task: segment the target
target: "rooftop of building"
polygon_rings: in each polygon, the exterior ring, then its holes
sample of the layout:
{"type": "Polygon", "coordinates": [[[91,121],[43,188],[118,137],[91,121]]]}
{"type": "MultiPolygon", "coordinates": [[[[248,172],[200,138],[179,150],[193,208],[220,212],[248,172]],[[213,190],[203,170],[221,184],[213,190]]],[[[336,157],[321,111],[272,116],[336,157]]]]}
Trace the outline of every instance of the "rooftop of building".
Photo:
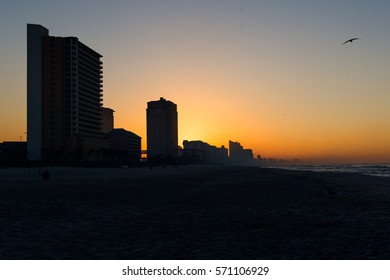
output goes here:
{"type": "Polygon", "coordinates": [[[153,107],[164,107],[168,105],[168,106],[172,106],[176,108],[177,106],[176,104],[171,101],[164,99],[166,98],[160,97],[160,99],[155,101],[151,101],[147,102],[148,108],[153,107]]]}

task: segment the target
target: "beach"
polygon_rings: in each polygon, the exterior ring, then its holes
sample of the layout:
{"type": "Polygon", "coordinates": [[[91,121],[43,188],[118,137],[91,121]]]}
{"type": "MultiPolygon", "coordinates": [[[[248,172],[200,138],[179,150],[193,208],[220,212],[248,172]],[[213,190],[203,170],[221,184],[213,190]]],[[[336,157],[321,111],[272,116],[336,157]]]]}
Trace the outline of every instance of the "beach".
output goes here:
{"type": "Polygon", "coordinates": [[[252,167],[195,165],[190,166],[143,168],[69,168],[61,167],[0,169],[0,259],[58,259],[91,260],[148,259],[223,259],[267,259],[274,260],[351,259],[390,259],[390,178],[338,173],[321,173],[252,167]],[[51,179],[43,180],[40,175],[47,168],[51,179]]]}

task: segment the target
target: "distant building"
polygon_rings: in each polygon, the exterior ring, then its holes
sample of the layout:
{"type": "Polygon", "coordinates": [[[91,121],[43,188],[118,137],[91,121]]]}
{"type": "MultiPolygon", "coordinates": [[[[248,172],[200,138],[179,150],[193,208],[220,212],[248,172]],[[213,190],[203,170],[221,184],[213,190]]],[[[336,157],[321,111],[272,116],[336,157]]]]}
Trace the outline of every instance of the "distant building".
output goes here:
{"type": "Polygon", "coordinates": [[[233,159],[240,159],[242,157],[243,147],[239,142],[234,142],[229,140],[229,157],[233,159]]]}
{"type": "Polygon", "coordinates": [[[186,160],[187,161],[193,163],[205,163],[210,161],[210,148],[209,150],[210,145],[201,141],[190,141],[184,140],[183,143],[183,156],[186,160]]]}
{"type": "Polygon", "coordinates": [[[114,152],[114,156],[115,155],[119,155],[119,157],[125,157],[120,159],[125,159],[130,160],[135,162],[139,162],[141,157],[141,137],[133,133],[124,129],[120,128],[118,129],[114,129],[107,133],[107,138],[109,142],[109,146],[110,150],[114,152]],[[116,154],[115,152],[120,152],[116,154]]]}
{"type": "Polygon", "coordinates": [[[151,101],[147,103],[147,153],[148,159],[155,158],[157,157],[162,159],[167,158],[178,158],[178,120],[177,105],[163,98],[157,101],[151,101]]]}
{"type": "Polygon", "coordinates": [[[28,158],[32,160],[51,159],[82,159],[92,150],[97,150],[108,145],[102,132],[102,68],[101,55],[82,43],[75,37],[57,37],[49,36],[49,30],[40,25],[27,24],[27,102],[28,158]]]}
{"type": "Polygon", "coordinates": [[[209,145],[209,144],[198,140],[196,141],[191,141],[183,140],[183,156],[185,161],[192,163],[215,163],[222,164],[226,162],[228,158],[228,150],[223,146],[219,148],[215,146],[209,145]]]}
{"type": "Polygon", "coordinates": [[[102,107],[102,130],[100,130],[104,133],[107,133],[113,130],[114,128],[114,110],[109,108],[102,107]]]}
{"type": "Polygon", "coordinates": [[[229,156],[232,161],[236,163],[252,163],[253,161],[253,153],[251,149],[244,149],[242,145],[238,142],[234,142],[229,140],[229,156]]]}

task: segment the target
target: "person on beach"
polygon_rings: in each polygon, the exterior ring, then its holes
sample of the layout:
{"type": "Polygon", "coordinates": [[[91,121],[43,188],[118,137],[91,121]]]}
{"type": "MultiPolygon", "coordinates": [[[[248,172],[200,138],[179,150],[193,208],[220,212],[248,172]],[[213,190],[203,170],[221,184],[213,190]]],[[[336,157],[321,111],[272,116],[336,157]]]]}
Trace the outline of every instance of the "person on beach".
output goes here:
{"type": "Polygon", "coordinates": [[[41,175],[44,180],[48,180],[50,177],[50,175],[47,169],[41,174],[41,175]]]}

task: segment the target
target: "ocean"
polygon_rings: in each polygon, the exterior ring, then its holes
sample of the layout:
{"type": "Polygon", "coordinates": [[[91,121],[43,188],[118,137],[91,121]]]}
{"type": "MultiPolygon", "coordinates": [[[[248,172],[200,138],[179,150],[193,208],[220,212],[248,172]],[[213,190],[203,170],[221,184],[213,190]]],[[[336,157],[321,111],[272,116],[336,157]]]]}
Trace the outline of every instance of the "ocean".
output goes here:
{"type": "Polygon", "coordinates": [[[372,176],[390,177],[390,164],[351,164],[329,165],[318,165],[314,164],[312,165],[309,164],[305,165],[268,165],[263,167],[278,168],[292,170],[312,171],[317,172],[324,172],[345,173],[353,173],[372,176]]]}

